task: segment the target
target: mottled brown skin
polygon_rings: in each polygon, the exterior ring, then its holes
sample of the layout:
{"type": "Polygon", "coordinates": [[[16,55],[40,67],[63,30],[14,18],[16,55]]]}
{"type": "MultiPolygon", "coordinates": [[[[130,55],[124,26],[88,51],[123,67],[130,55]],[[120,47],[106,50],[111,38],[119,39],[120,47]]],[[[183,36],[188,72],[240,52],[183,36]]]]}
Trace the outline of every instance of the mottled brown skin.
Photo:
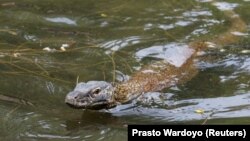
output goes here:
{"type": "Polygon", "coordinates": [[[214,38],[210,40],[212,42],[217,45],[222,46],[223,46],[237,42],[237,41],[239,38],[239,36],[235,36],[232,32],[240,32],[244,33],[246,31],[247,27],[246,23],[240,18],[240,16],[233,11],[231,10],[227,10],[229,11],[224,11],[225,16],[228,18],[229,18],[231,25],[229,29],[225,32],[221,34],[220,34],[214,38]]]}
{"type": "Polygon", "coordinates": [[[158,68],[151,64],[151,65],[146,67],[132,76],[131,79],[126,82],[119,85],[115,88],[115,100],[121,102],[119,103],[124,103],[131,100],[129,97],[138,97],[130,95],[139,95],[147,92],[154,91],[158,91],[171,86],[185,82],[186,82],[195,76],[198,72],[194,65],[194,59],[197,55],[197,52],[204,50],[210,46],[209,42],[214,43],[215,47],[222,46],[236,42],[240,37],[232,34],[232,32],[246,32],[246,25],[244,21],[233,11],[229,10],[230,11],[224,11],[225,15],[230,19],[231,25],[229,29],[225,32],[215,37],[209,41],[205,42],[202,41],[190,42],[189,47],[195,50],[192,56],[179,68],[164,62],[165,61],[157,62],[158,68]],[[143,70],[147,70],[150,69],[158,73],[143,73],[143,70]]]}
{"type": "Polygon", "coordinates": [[[118,84],[115,88],[114,94],[115,96],[115,100],[121,103],[125,103],[131,100],[132,100],[142,94],[147,92],[158,91],[171,86],[184,82],[188,81],[191,78],[197,73],[197,69],[194,67],[193,63],[193,59],[194,55],[188,59],[181,67],[177,67],[163,61],[158,62],[148,65],[150,66],[145,67],[140,71],[131,76],[132,77],[128,81],[121,84],[118,84]],[[146,72],[148,70],[152,70],[148,72],[146,72]]]}
{"type": "Polygon", "coordinates": [[[88,98],[87,103],[80,106],[78,103],[82,104],[81,99],[74,98],[75,96],[68,94],[65,100],[66,103],[73,107],[82,108],[100,109],[113,107],[119,104],[123,104],[128,102],[147,92],[158,91],[168,87],[186,82],[194,77],[198,72],[194,64],[194,58],[196,58],[198,52],[204,50],[208,47],[217,47],[223,46],[234,43],[239,39],[239,36],[235,36],[232,32],[246,32],[246,25],[244,21],[232,10],[224,11],[224,13],[227,16],[231,23],[231,25],[228,30],[211,39],[205,42],[201,41],[197,41],[189,43],[189,48],[193,49],[193,54],[188,58],[184,64],[179,67],[174,66],[170,64],[165,61],[159,61],[146,66],[142,69],[131,76],[129,80],[111,87],[109,86],[103,91],[101,90],[98,94],[98,98],[105,97],[100,100],[102,104],[95,104],[98,102],[92,102],[95,100],[95,96],[91,93],[92,89],[88,92],[82,93],[75,90],[74,95],[82,97],[88,98]],[[98,106],[98,108],[93,108],[93,105],[98,106]]]}

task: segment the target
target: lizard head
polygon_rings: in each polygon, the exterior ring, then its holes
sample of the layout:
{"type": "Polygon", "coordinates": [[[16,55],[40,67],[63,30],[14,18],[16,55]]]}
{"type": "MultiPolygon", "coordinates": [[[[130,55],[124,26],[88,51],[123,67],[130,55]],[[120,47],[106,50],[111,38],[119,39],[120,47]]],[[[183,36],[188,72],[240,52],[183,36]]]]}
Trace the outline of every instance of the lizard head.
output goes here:
{"type": "Polygon", "coordinates": [[[114,87],[111,84],[104,81],[90,81],[86,83],[84,83],[82,82],[77,84],[74,90],[70,92],[66,95],[65,102],[65,103],[74,108],[85,109],[90,109],[97,110],[104,109],[108,109],[116,106],[116,104],[113,99],[113,91],[114,87]]]}

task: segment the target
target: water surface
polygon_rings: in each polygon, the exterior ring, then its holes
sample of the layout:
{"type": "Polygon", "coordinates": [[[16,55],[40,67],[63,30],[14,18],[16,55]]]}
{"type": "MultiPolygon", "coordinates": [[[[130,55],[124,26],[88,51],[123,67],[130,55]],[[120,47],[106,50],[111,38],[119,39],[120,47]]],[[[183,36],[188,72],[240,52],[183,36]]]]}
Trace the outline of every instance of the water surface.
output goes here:
{"type": "Polygon", "coordinates": [[[79,0],[45,0],[41,1],[35,0],[1,0],[0,5],[0,115],[0,140],[44,140],[48,139],[59,140],[127,140],[127,124],[249,124],[250,110],[250,62],[249,55],[250,51],[249,44],[249,14],[250,2],[246,0],[238,0],[222,1],[212,4],[207,0],[162,0],[158,1],[142,0],[137,1],[131,0],[126,1],[120,0],[113,1],[105,0],[100,1],[92,0],[85,1],[79,0]],[[87,111],[73,109],[64,104],[64,96],[74,88],[77,81],[102,80],[110,82],[114,81],[118,82],[128,78],[143,66],[162,59],[167,60],[178,67],[192,51],[187,48],[189,42],[199,40],[209,40],[213,37],[227,30],[231,26],[228,18],[223,14],[223,10],[233,10],[246,22],[248,31],[243,33],[237,32],[232,33],[240,37],[240,41],[218,48],[212,48],[205,51],[197,58],[196,63],[199,73],[189,81],[162,91],[150,93],[144,96],[149,100],[138,101],[106,111],[87,111]],[[3,96],[11,97],[12,99],[4,99],[3,96]]]}

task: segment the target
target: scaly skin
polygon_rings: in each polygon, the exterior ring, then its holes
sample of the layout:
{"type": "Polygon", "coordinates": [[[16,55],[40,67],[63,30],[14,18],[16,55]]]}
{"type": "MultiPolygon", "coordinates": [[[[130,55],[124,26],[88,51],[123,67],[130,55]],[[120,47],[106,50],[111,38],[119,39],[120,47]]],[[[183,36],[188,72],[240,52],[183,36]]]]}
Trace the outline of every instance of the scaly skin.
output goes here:
{"type": "Polygon", "coordinates": [[[144,93],[149,92],[155,91],[159,91],[165,88],[170,87],[174,85],[186,82],[198,73],[197,69],[194,67],[193,62],[194,58],[199,50],[207,46],[206,43],[201,42],[201,43],[191,45],[195,48],[190,48],[192,54],[187,59],[184,64],[183,64],[179,67],[172,65],[163,60],[164,61],[159,61],[149,65],[145,67],[138,72],[131,76],[131,79],[121,84],[118,84],[114,89],[114,100],[120,103],[125,103],[130,101],[134,99],[144,93]]]}
{"type": "Polygon", "coordinates": [[[141,95],[147,92],[158,91],[172,86],[178,84],[184,83],[193,78],[198,72],[194,65],[194,59],[199,51],[204,50],[208,47],[212,45],[216,47],[234,43],[238,40],[239,36],[234,36],[233,32],[246,32],[246,24],[233,10],[229,10],[224,12],[225,16],[229,18],[231,25],[229,29],[223,33],[205,42],[198,41],[189,43],[189,50],[192,54],[186,55],[187,59],[181,66],[177,67],[165,61],[156,62],[145,67],[130,77],[132,78],[127,81],[119,84],[113,85],[109,83],[102,81],[90,81],[86,83],[81,83],[77,84],[76,88],[66,96],[65,101],[67,104],[74,108],[91,109],[97,110],[102,109],[108,109],[116,106],[117,105],[127,103],[141,95]]]}

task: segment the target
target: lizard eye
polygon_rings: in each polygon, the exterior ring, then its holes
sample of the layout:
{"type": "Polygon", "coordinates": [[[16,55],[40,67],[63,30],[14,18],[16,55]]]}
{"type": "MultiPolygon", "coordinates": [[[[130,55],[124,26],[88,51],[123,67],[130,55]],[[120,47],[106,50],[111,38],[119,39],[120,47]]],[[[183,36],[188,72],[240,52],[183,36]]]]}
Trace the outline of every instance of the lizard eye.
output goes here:
{"type": "Polygon", "coordinates": [[[98,95],[101,90],[101,88],[97,87],[99,88],[94,89],[92,92],[92,94],[97,95],[98,95]]]}

